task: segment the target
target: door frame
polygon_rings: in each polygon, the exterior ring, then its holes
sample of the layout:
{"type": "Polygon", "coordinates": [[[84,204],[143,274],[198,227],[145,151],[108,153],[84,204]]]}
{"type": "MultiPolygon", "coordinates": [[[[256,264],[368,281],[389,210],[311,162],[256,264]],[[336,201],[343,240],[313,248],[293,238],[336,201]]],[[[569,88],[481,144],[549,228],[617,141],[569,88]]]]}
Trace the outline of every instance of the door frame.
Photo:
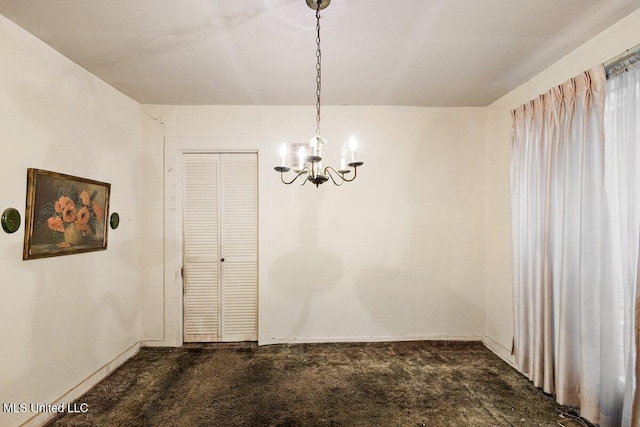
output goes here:
{"type": "Polygon", "coordinates": [[[263,159],[259,147],[269,147],[269,141],[258,137],[207,138],[165,137],[164,179],[164,337],[162,345],[179,347],[183,345],[183,319],[184,312],[183,301],[184,285],[182,275],[183,255],[182,226],[181,175],[181,156],[185,153],[256,153],[258,162],[258,208],[258,237],[257,280],[258,302],[258,343],[268,341],[269,319],[267,315],[268,288],[267,284],[268,278],[262,266],[267,264],[260,261],[270,252],[265,234],[271,213],[266,198],[270,184],[269,175],[270,167],[264,163],[274,159],[263,159]]]}

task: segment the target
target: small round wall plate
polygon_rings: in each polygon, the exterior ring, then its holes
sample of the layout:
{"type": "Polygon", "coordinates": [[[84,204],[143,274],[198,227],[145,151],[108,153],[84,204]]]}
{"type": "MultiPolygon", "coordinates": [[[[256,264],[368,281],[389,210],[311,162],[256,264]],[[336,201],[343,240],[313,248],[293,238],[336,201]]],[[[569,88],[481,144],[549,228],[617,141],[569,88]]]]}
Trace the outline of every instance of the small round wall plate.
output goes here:
{"type": "Polygon", "coordinates": [[[116,229],[119,225],[119,221],[120,221],[118,213],[115,212],[111,214],[110,219],[110,226],[112,229],[116,229]]]}
{"type": "MultiPolygon", "coordinates": [[[[317,10],[317,5],[318,1],[316,0],[306,0],[307,5],[313,10],[317,10]]],[[[320,5],[320,10],[322,10],[329,6],[331,0],[322,0],[321,4],[320,5]]]]}
{"type": "Polygon", "coordinates": [[[1,217],[1,221],[3,230],[8,233],[12,233],[16,232],[19,228],[21,223],[21,218],[20,214],[16,209],[12,208],[6,208],[1,217]]]}

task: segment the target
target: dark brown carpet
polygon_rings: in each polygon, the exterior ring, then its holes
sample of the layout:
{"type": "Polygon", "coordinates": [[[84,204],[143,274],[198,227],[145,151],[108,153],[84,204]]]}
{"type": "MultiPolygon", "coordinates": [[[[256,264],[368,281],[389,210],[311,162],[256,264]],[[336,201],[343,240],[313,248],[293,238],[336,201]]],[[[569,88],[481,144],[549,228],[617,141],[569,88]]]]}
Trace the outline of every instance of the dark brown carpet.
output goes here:
{"type": "MultiPolygon", "coordinates": [[[[390,343],[276,345],[261,347],[253,345],[231,346],[207,346],[173,349],[145,348],[76,402],[87,404],[88,413],[67,414],[50,421],[49,426],[378,426],[557,426],[560,406],[551,398],[535,388],[522,376],[479,343],[443,342],[395,342],[390,343]]],[[[565,421],[567,426],[576,425],[565,421]]]]}

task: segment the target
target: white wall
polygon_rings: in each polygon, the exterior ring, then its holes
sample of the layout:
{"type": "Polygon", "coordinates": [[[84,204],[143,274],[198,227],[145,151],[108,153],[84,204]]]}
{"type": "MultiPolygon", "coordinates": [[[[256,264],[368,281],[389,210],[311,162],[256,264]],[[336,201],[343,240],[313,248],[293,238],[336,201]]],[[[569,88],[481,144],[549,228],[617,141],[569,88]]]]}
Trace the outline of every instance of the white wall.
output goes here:
{"type": "MultiPolygon", "coordinates": [[[[24,224],[15,234],[0,234],[0,403],[52,403],[139,341],[140,228],[140,124],[138,104],[63,57],[0,15],[0,146],[3,152],[0,158],[0,211],[13,206],[25,217],[26,173],[30,166],[112,183],[111,207],[121,215],[121,227],[109,233],[108,249],[104,251],[26,261],[22,260],[24,224]]],[[[18,426],[35,414],[8,414],[0,412],[0,426],[18,426]]]]}
{"type": "Polygon", "coordinates": [[[509,356],[513,334],[512,305],[511,244],[509,192],[509,149],[511,129],[511,110],[588,69],[605,62],[626,50],[640,44],[640,10],[625,18],[545,70],[529,81],[487,107],[486,133],[485,206],[486,233],[485,238],[486,263],[485,278],[487,284],[486,303],[487,323],[486,327],[487,343],[492,349],[511,361],[509,356]]]}
{"type": "MultiPolygon", "coordinates": [[[[163,158],[163,139],[202,138],[212,149],[253,148],[259,150],[260,184],[260,342],[341,341],[440,338],[482,338],[484,334],[484,246],[483,242],[484,110],[475,108],[350,107],[323,107],[322,134],[329,140],[324,157],[337,163],[342,143],[354,132],[361,144],[360,157],[366,162],[355,182],[338,188],[328,183],[319,188],[282,185],[272,167],[277,163],[280,142],[307,142],[315,129],[314,107],[168,106],[144,106],[151,117],[143,116],[143,187],[153,195],[145,209],[162,210],[163,158]]],[[[162,217],[154,217],[144,223],[143,257],[154,260],[143,265],[143,338],[150,344],[174,345],[181,331],[176,330],[179,289],[171,279],[163,285],[162,217]]]]}

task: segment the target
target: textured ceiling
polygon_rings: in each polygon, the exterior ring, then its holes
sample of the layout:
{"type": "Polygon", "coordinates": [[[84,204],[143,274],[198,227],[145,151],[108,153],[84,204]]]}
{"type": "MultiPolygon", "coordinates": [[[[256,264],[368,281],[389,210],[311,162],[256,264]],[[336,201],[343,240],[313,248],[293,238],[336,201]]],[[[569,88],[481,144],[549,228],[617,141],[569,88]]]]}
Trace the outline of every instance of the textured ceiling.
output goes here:
{"type": "MultiPolygon", "coordinates": [[[[86,69],[137,101],[147,104],[210,104],[309,105],[315,103],[315,15],[302,0],[0,0],[0,13],[86,69]]],[[[504,95],[606,28],[640,7],[639,0],[335,0],[322,13],[322,104],[446,106],[484,106],[504,95]]]]}

